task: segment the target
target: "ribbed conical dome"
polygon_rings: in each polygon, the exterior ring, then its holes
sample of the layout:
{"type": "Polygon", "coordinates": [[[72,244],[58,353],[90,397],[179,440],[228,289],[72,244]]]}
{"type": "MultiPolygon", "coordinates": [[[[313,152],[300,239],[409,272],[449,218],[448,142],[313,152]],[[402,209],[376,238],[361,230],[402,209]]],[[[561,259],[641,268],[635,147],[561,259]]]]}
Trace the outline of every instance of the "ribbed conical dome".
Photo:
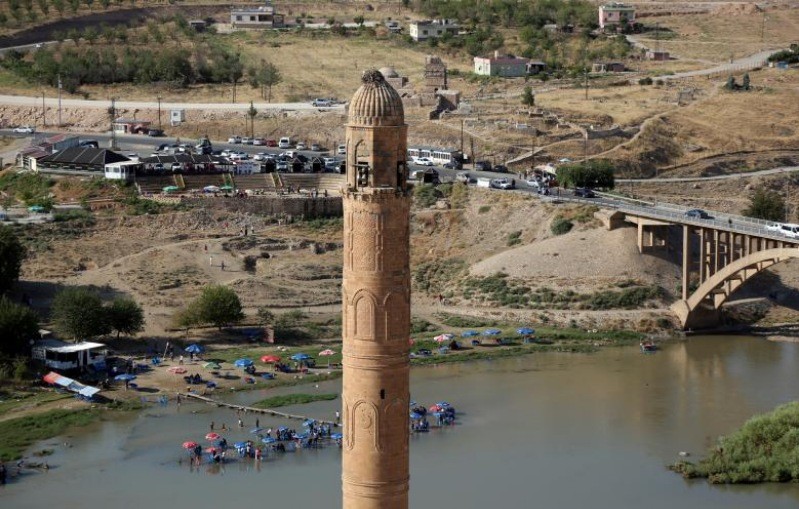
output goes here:
{"type": "Polygon", "coordinates": [[[377,70],[371,69],[364,72],[362,78],[363,84],[352,97],[349,107],[349,125],[380,126],[400,126],[404,124],[404,112],[401,98],[394,88],[386,82],[384,76],[377,70]]]}

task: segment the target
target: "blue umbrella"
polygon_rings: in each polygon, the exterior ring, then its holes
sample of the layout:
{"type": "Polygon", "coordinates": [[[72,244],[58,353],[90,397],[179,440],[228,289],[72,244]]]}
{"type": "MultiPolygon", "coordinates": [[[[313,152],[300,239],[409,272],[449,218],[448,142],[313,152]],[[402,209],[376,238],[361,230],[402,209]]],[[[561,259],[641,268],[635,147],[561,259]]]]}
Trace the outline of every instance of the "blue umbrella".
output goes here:
{"type": "Polygon", "coordinates": [[[263,443],[267,444],[271,444],[277,442],[277,441],[275,438],[271,437],[264,437],[262,440],[263,443]]]}
{"type": "Polygon", "coordinates": [[[292,355],[290,358],[295,361],[300,361],[307,360],[313,358],[309,355],[304,353],[299,353],[292,355]]]}
{"type": "Polygon", "coordinates": [[[411,412],[410,414],[410,418],[413,420],[417,420],[422,418],[423,416],[420,414],[416,412],[411,412]]]}
{"type": "Polygon", "coordinates": [[[531,328],[527,327],[525,327],[517,329],[517,333],[521,335],[530,335],[535,334],[535,330],[531,328]]]}
{"type": "Polygon", "coordinates": [[[478,336],[479,334],[479,332],[472,330],[468,330],[461,333],[462,338],[463,337],[469,337],[478,336]]]}
{"type": "Polygon", "coordinates": [[[302,424],[303,426],[308,427],[309,427],[315,424],[317,422],[313,419],[306,419],[302,424]]]}
{"type": "Polygon", "coordinates": [[[282,426],[278,428],[278,431],[284,432],[288,430],[288,428],[284,426],[282,426]]]}
{"type": "Polygon", "coordinates": [[[447,408],[447,407],[451,406],[448,402],[444,401],[440,402],[438,402],[437,405],[443,408],[447,408]]]}
{"type": "Polygon", "coordinates": [[[235,366],[241,368],[245,368],[253,365],[254,364],[252,360],[244,358],[240,359],[237,359],[234,363],[235,366]]]}
{"type": "Polygon", "coordinates": [[[131,374],[122,374],[115,376],[114,380],[121,381],[130,381],[136,379],[136,376],[131,374]]]}
{"type": "Polygon", "coordinates": [[[185,348],[185,352],[196,354],[204,352],[205,348],[202,346],[198,344],[192,344],[185,348]]]}
{"type": "Polygon", "coordinates": [[[303,440],[308,438],[310,434],[306,433],[302,433],[300,434],[295,434],[293,438],[296,439],[303,440]]]}
{"type": "Polygon", "coordinates": [[[242,441],[238,442],[236,442],[235,441],[234,446],[236,449],[241,449],[246,447],[246,442],[242,441]]]}
{"type": "Polygon", "coordinates": [[[343,434],[339,433],[332,433],[330,436],[330,438],[335,440],[339,440],[343,439],[343,434]]]}
{"type": "Polygon", "coordinates": [[[498,335],[502,333],[502,331],[498,329],[486,329],[483,333],[484,336],[487,336],[498,335]]]}

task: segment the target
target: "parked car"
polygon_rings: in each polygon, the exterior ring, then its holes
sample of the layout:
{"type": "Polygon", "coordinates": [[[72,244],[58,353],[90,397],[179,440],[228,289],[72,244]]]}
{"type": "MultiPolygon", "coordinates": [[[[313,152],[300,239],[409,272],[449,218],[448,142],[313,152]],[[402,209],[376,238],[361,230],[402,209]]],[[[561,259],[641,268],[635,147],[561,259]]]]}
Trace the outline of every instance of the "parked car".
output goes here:
{"type": "Polygon", "coordinates": [[[94,148],[99,148],[99,142],[96,140],[84,140],[79,143],[80,148],[81,147],[94,148]]]}
{"type": "Polygon", "coordinates": [[[506,178],[500,178],[498,179],[493,179],[491,182],[491,187],[496,189],[500,189],[507,190],[515,188],[515,182],[506,178]]]}
{"type": "Polygon", "coordinates": [[[770,223],[765,226],[765,230],[772,232],[780,232],[781,228],[781,223],[770,223]]]}
{"type": "Polygon", "coordinates": [[[313,143],[312,145],[311,143],[310,150],[313,151],[320,151],[321,149],[320,145],[317,143],[313,143]]]}
{"type": "Polygon", "coordinates": [[[241,143],[243,144],[252,145],[253,143],[253,139],[249,137],[242,137],[241,139],[241,143]]]}
{"type": "Polygon", "coordinates": [[[32,134],[36,131],[33,127],[27,126],[18,126],[13,129],[13,132],[23,134],[32,134]]]}
{"type": "Polygon", "coordinates": [[[490,162],[488,161],[477,161],[474,165],[475,170],[480,171],[490,171],[492,167],[490,162]]]}
{"type": "Polygon", "coordinates": [[[178,171],[178,172],[182,170],[182,164],[180,163],[174,162],[176,163],[172,163],[170,169],[174,172],[178,171]]]}
{"type": "Polygon", "coordinates": [[[328,107],[332,106],[332,103],[330,99],[318,98],[311,103],[315,107],[328,107]]]}
{"type": "Polygon", "coordinates": [[[712,217],[705,211],[701,209],[692,209],[685,212],[684,216],[688,218],[701,219],[712,219],[712,217]]]}
{"type": "Polygon", "coordinates": [[[781,224],[779,232],[784,235],[790,238],[799,238],[799,225],[793,224],[781,224]]]}
{"type": "Polygon", "coordinates": [[[147,133],[150,137],[163,137],[165,134],[163,130],[161,129],[149,129],[147,133]]]}
{"type": "Polygon", "coordinates": [[[470,180],[470,176],[468,172],[458,172],[460,173],[456,174],[455,180],[458,182],[462,182],[463,183],[468,184],[470,180]]]}
{"type": "Polygon", "coordinates": [[[278,143],[278,147],[282,149],[291,148],[292,144],[291,139],[290,137],[281,137],[278,143]]]}
{"type": "Polygon", "coordinates": [[[254,161],[265,161],[267,158],[267,154],[264,152],[259,152],[254,155],[253,158],[254,161]]]}
{"type": "Polygon", "coordinates": [[[340,155],[346,155],[346,145],[345,145],[341,144],[343,145],[338,145],[337,150],[337,154],[340,155]]]}
{"type": "Polygon", "coordinates": [[[252,139],[252,145],[256,146],[260,146],[264,145],[265,140],[263,138],[259,138],[257,137],[252,139]]]}
{"type": "Polygon", "coordinates": [[[158,171],[164,171],[165,169],[164,165],[161,163],[157,163],[153,165],[153,170],[158,171]]]}
{"type": "Polygon", "coordinates": [[[451,161],[443,164],[443,168],[460,170],[462,168],[462,164],[459,162],[455,161],[451,161]]]}
{"type": "Polygon", "coordinates": [[[574,189],[574,196],[579,197],[588,198],[592,198],[596,197],[595,193],[589,188],[581,187],[579,187],[574,189]]]}
{"type": "Polygon", "coordinates": [[[242,137],[240,136],[232,136],[228,138],[227,142],[231,144],[241,144],[242,142],[242,137]]]}
{"type": "Polygon", "coordinates": [[[424,157],[420,157],[413,160],[413,163],[417,165],[428,166],[434,166],[435,164],[431,159],[424,157]]]}
{"type": "Polygon", "coordinates": [[[304,142],[298,142],[295,148],[298,150],[306,150],[306,146],[304,142]]]}
{"type": "Polygon", "coordinates": [[[495,172],[506,173],[509,171],[508,170],[507,166],[503,165],[495,165],[493,168],[494,173],[495,172]]]}
{"type": "Polygon", "coordinates": [[[278,144],[276,140],[272,139],[266,139],[264,145],[268,147],[277,147],[278,144]]]}

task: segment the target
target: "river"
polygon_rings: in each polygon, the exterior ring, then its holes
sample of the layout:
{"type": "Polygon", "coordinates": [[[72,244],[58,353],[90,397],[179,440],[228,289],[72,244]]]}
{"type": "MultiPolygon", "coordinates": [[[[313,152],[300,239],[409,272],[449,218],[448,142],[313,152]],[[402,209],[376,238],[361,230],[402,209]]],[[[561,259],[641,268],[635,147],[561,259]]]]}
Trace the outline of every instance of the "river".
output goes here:
{"type": "MultiPolygon", "coordinates": [[[[655,354],[643,355],[638,348],[609,348],[595,354],[538,354],[509,359],[418,368],[412,371],[412,397],[428,405],[445,398],[459,409],[459,425],[411,437],[411,508],[639,508],[796,508],[799,504],[799,485],[712,486],[703,481],[687,481],[665,468],[687,450],[695,461],[718,437],[735,430],[754,414],[768,411],[780,404],[799,399],[799,343],[771,343],[760,338],[715,336],[670,343],[655,354]]],[[[340,452],[336,447],[303,451],[265,460],[258,468],[248,461],[192,469],[177,459],[186,457],[179,444],[188,439],[201,441],[210,423],[235,425],[234,412],[194,403],[163,408],[156,406],[127,419],[99,423],[86,432],[36,445],[56,449],[47,461],[54,467],[46,473],[28,475],[0,490],[0,504],[4,509],[83,508],[88,505],[107,508],[340,507],[340,452]]],[[[309,404],[286,410],[330,419],[338,401],[309,404]]],[[[340,391],[340,380],[298,390],[340,391]]],[[[245,403],[263,398],[264,393],[236,393],[235,400],[245,403]]],[[[299,423],[260,417],[262,427],[299,423]]],[[[238,429],[226,435],[231,442],[248,436],[238,429]]],[[[246,428],[253,427],[255,416],[245,415],[246,428]]]]}

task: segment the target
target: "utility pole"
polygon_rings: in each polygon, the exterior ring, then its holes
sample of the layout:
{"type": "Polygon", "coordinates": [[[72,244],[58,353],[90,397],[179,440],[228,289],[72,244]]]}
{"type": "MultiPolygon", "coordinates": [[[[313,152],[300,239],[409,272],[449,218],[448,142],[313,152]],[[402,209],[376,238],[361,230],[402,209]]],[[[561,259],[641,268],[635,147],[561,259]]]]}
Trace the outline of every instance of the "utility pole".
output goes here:
{"type": "Polygon", "coordinates": [[[61,101],[62,85],[60,74],[58,74],[58,125],[60,128],[63,124],[62,123],[62,105],[61,101]]]}
{"type": "Polygon", "coordinates": [[[116,116],[115,105],[115,99],[113,96],[111,99],[111,105],[108,111],[110,120],[111,128],[111,149],[117,149],[116,138],[116,132],[114,128],[114,121],[116,116]]]}
{"type": "Polygon", "coordinates": [[[47,127],[46,120],[46,112],[45,97],[45,93],[46,92],[42,91],[42,119],[43,127],[47,127]]]}
{"type": "Polygon", "coordinates": [[[161,106],[161,102],[162,98],[160,94],[157,96],[158,108],[158,122],[159,130],[162,130],[162,123],[161,106]]]}
{"type": "Polygon", "coordinates": [[[461,155],[463,155],[464,147],[464,121],[462,118],[461,123],[460,144],[460,149],[461,155]]]}
{"type": "Polygon", "coordinates": [[[585,96],[586,101],[588,98],[588,74],[587,67],[588,66],[584,67],[584,80],[585,96]]]}

